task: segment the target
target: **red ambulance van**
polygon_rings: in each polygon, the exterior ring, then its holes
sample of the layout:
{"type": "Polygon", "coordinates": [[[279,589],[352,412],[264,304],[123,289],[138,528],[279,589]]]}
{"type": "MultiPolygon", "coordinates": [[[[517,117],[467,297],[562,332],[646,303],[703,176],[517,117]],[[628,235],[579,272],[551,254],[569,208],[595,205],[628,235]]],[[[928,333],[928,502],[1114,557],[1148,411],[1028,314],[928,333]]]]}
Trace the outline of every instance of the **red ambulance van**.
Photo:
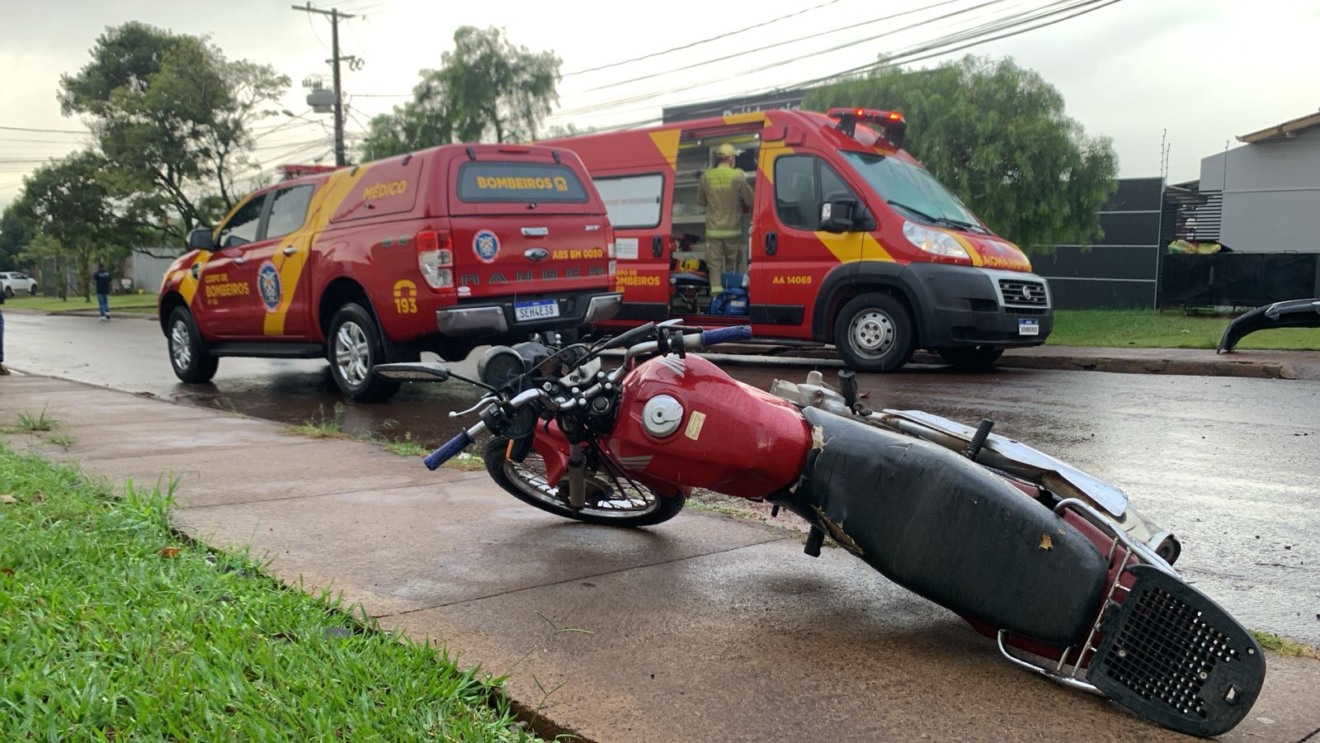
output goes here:
{"type": "Polygon", "coordinates": [[[574,150],[583,160],[605,202],[615,233],[618,284],[625,304],[612,323],[624,325],[679,316],[704,325],[750,322],[758,339],[832,343],[849,366],[862,371],[889,371],[904,366],[916,348],[934,350],[951,364],[988,366],[1008,347],[1043,345],[1053,325],[1050,289],[1018,247],[997,235],[902,148],[906,123],[897,112],[837,108],[827,114],[785,110],[756,112],[557,140],[553,144],[574,150]],[[739,278],[746,288],[710,298],[701,268],[704,215],[696,194],[701,172],[712,165],[712,154],[725,142],[737,149],[736,166],[745,172],[754,189],[754,205],[744,217],[745,273],[739,278]]]}

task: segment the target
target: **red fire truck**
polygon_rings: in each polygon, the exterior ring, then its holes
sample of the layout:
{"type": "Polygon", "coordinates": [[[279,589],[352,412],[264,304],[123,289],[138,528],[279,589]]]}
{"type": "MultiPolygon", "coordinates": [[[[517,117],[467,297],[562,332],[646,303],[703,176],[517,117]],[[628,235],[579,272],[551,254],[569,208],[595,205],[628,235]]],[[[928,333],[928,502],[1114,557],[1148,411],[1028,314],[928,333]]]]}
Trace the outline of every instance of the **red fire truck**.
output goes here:
{"type": "Polygon", "coordinates": [[[906,124],[898,112],[837,108],[827,113],[781,110],[747,113],[628,131],[580,136],[553,142],[578,152],[601,193],[615,231],[618,288],[624,291],[624,306],[612,322],[622,326],[678,316],[705,325],[750,322],[757,338],[833,343],[849,366],[862,371],[891,371],[906,364],[916,348],[930,349],[957,366],[990,365],[1008,347],[1042,345],[1053,327],[1050,289],[1018,247],[998,236],[902,148],[906,124]],[[724,296],[710,297],[702,267],[705,218],[697,196],[699,179],[719,145],[734,145],[736,162],[754,188],[754,204],[743,219],[745,273],[732,277],[724,296]]]}

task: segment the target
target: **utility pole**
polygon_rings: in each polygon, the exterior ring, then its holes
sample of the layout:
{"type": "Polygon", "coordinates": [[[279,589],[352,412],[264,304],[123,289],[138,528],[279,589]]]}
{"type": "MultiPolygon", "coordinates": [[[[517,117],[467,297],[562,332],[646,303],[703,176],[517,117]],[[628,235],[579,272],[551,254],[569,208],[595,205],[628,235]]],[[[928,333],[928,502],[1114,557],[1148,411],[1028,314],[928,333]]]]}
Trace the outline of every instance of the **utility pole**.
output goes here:
{"type": "Polygon", "coordinates": [[[346,158],[344,140],[344,121],[342,101],[340,63],[342,59],[339,50],[339,37],[338,30],[339,20],[353,18],[351,14],[340,13],[337,9],[323,10],[312,7],[308,1],[304,6],[290,6],[295,10],[329,16],[332,24],[332,57],[330,61],[333,69],[334,119],[334,142],[335,164],[341,167],[346,165],[346,158]]]}

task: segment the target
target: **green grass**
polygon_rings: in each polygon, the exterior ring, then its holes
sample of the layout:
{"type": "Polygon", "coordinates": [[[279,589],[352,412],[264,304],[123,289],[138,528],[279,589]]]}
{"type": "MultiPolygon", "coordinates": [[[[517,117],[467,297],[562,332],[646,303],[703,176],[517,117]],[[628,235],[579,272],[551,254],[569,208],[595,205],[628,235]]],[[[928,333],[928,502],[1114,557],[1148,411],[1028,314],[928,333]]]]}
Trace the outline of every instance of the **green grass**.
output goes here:
{"type": "Polygon", "coordinates": [[[1252,630],[1250,632],[1263,648],[1282,655],[1296,657],[1303,657],[1315,659],[1320,659],[1320,649],[1296,642],[1272,633],[1252,630]]]}
{"type": "MultiPolygon", "coordinates": [[[[24,293],[20,293],[6,299],[3,310],[26,310],[40,312],[70,312],[81,311],[96,314],[99,308],[95,293],[86,299],[80,295],[71,296],[63,300],[56,296],[41,295],[31,296],[24,293]]],[[[142,294],[113,294],[109,296],[111,313],[155,314],[157,310],[155,293],[142,294]]]]}
{"type": "Polygon", "coordinates": [[[51,417],[47,413],[47,409],[43,408],[39,414],[32,414],[26,411],[19,412],[19,429],[28,432],[48,432],[53,430],[58,421],[51,417]]]}
{"type": "Polygon", "coordinates": [[[56,435],[46,438],[51,443],[60,446],[67,450],[73,446],[76,440],[70,435],[56,435]]]}
{"type": "Polygon", "coordinates": [[[168,520],[169,497],[129,487],[123,498],[85,480],[76,470],[17,454],[0,442],[0,669],[0,740],[533,740],[517,728],[496,680],[455,666],[444,651],[381,631],[372,621],[349,613],[333,599],[290,589],[270,578],[247,556],[218,553],[194,544],[171,530],[168,520]]]}
{"type": "MultiPolygon", "coordinates": [[[[1190,315],[1180,310],[1060,310],[1055,313],[1054,329],[1047,341],[1048,346],[1072,346],[1216,349],[1225,329],[1233,318],[1226,316],[1190,315]]],[[[1245,336],[1235,347],[1242,349],[1320,350],[1320,328],[1283,328],[1258,331],[1245,336]]]]}
{"type": "Polygon", "coordinates": [[[348,434],[344,431],[341,419],[344,409],[343,403],[335,403],[333,408],[334,414],[332,418],[325,417],[324,406],[319,406],[319,415],[302,424],[290,427],[290,432],[313,438],[348,438],[348,434]]]}
{"type": "Polygon", "coordinates": [[[413,438],[411,433],[407,431],[403,439],[399,439],[387,442],[385,444],[386,449],[399,456],[412,457],[420,457],[428,454],[432,451],[413,438]]]}

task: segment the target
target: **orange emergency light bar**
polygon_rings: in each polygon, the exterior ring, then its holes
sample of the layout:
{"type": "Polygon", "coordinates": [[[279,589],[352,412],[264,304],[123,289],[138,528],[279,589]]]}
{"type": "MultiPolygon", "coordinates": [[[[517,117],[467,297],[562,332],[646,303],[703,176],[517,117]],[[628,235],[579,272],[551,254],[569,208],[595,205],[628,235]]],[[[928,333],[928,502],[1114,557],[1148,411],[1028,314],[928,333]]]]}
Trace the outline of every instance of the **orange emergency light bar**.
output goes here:
{"type": "Polygon", "coordinates": [[[855,127],[858,122],[877,125],[885,137],[897,148],[901,149],[905,138],[906,122],[900,112],[860,108],[831,108],[825,114],[830,118],[839,120],[838,130],[851,137],[855,135],[855,127]]]}

